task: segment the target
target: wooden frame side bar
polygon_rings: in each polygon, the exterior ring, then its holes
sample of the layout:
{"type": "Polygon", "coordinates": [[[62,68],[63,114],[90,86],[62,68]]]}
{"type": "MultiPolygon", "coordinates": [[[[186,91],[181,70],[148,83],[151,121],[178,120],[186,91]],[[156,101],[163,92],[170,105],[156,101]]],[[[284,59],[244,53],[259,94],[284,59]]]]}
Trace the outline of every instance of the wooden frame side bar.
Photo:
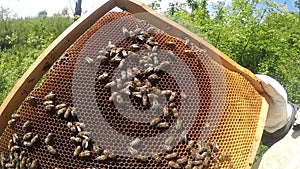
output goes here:
{"type": "Polygon", "coordinates": [[[89,28],[100,18],[116,6],[115,0],[110,0],[94,11],[88,15],[82,17],[74,23],[68,28],[55,40],[52,43],[37,59],[28,69],[23,75],[17,82],[3,102],[0,108],[0,136],[4,130],[7,125],[7,123],[11,116],[19,107],[36,84],[49,69],[53,64],[81,35],[89,28]]]}

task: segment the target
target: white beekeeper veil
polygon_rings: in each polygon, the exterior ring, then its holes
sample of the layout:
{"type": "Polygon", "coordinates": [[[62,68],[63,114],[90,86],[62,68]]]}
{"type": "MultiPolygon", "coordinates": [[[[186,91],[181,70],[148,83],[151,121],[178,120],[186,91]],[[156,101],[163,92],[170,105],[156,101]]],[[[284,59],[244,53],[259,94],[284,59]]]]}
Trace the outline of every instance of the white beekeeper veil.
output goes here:
{"type": "Polygon", "coordinates": [[[266,75],[260,75],[256,74],[255,76],[259,78],[261,81],[263,87],[267,94],[270,95],[270,103],[266,121],[264,130],[270,133],[272,133],[286,125],[292,112],[292,108],[287,102],[287,93],[286,91],[280,83],[271,77],[266,75]]]}

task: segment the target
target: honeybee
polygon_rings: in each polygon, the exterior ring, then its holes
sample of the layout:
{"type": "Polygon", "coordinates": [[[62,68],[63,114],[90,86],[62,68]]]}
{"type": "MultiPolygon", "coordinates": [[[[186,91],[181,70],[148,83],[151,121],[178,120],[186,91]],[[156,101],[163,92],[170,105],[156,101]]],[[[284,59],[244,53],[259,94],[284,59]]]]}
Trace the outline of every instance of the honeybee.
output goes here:
{"type": "Polygon", "coordinates": [[[159,79],[159,76],[158,75],[154,73],[155,74],[151,74],[149,77],[148,75],[148,79],[151,81],[154,81],[159,79]]]}
{"type": "Polygon", "coordinates": [[[176,94],[176,92],[171,92],[171,94],[169,98],[170,103],[171,102],[174,101],[176,94]]]}
{"type": "Polygon", "coordinates": [[[159,45],[158,42],[153,41],[149,41],[148,44],[154,46],[158,46],[159,45]]]}
{"type": "Polygon", "coordinates": [[[90,133],[86,131],[82,131],[78,133],[78,136],[83,137],[84,136],[88,136],[90,133]]]}
{"type": "Polygon", "coordinates": [[[204,163],[203,162],[202,160],[194,160],[193,162],[192,160],[192,165],[194,165],[198,166],[204,163]]]}
{"type": "Polygon", "coordinates": [[[19,160],[21,160],[26,156],[26,152],[25,151],[21,151],[20,155],[19,156],[19,160]]]}
{"type": "Polygon", "coordinates": [[[15,163],[11,162],[12,163],[7,163],[5,164],[5,168],[15,168],[15,163]]]}
{"type": "Polygon", "coordinates": [[[180,133],[180,138],[183,142],[187,142],[187,137],[188,131],[187,130],[183,130],[181,134],[180,133]]]}
{"type": "Polygon", "coordinates": [[[163,149],[167,152],[168,152],[172,151],[173,147],[169,145],[164,144],[163,146],[162,144],[163,149]]]}
{"type": "Polygon", "coordinates": [[[176,106],[175,102],[170,102],[169,105],[170,109],[171,108],[177,107],[176,106]]]}
{"type": "Polygon", "coordinates": [[[10,126],[12,128],[15,124],[17,122],[16,119],[12,119],[8,121],[9,128],[10,126]]]}
{"type": "Polygon", "coordinates": [[[91,140],[88,139],[84,139],[82,142],[82,147],[85,149],[87,149],[89,145],[89,141],[91,140]]]}
{"type": "Polygon", "coordinates": [[[50,145],[45,146],[47,147],[47,151],[51,153],[52,155],[56,155],[57,153],[57,151],[50,145]]]}
{"type": "Polygon", "coordinates": [[[172,111],[174,117],[177,118],[179,116],[179,112],[178,112],[177,108],[173,108],[172,111]]]}
{"type": "Polygon", "coordinates": [[[112,81],[108,83],[104,86],[107,90],[108,89],[116,85],[116,82],[114,81],[112,81]]]}
{"type": "Polygon", "coordinates": [[[188,160],[187,156],[184,156],[184,157],[177,159],[177,161],[176,162],[181,165],[182,164],[186,163],[188,160]]]}
{"type": "Polygon", "coordinates": [[[14,147],[13,145],[10,149],[10,153],[11,152],[19,151],[20,149],[20,147],[16,145],[14,147]]]}
{"type": "Polygon", "coordinates": [[[213,142],[212,148],[213,152],[218,152],[219,150],[219,145],[217,143],[213,142]]]}
{"type": "Polygon", "coordinates": [[[113,159],[117,156],[112,152],[110,152],[107,156],[108,158],[113,159]]]}
{"type": "Polygon", "coordinates": [[[74,107],[70,107],[71,112],[71,116],[76,119],[77,119],[77,117],[76,108],[74,107]]]}
{"type": "Polygon", "coordinates": [[[70,116],[72,108],[71,107],[67,107],[66,111],[65,112],[63,117],[66,119],[70,116]]]}
{"type": "Polygon", "coordinates": [[[152,52],[152,47],[149,45],[145,43],[145,44],[142,45],[146,48],[147,52],[152,52]]]}
{"type": "Polygon", "coordinates": [[[153,127],[157,125],[161,120],[161,118],[159,117],[154,118],[150,123],[150,126],[153,127]]]}
{"type": "Polygon", "coordinates": [[[87,57],[84,58],[87,64],[92,65],[94,62],[95,61],[91,58],[87,56],[87,57]]]}
{"type": "Polygon", "coordinates": [[[55,107],[56,110],[59,110],[63,108],[67,107],[67,104],[61,103],[63,104],[59,104],[56,106],[55,107]]]}
{"type": "Polygon", "coordinates": [[[111,58],[110,62],[111,60],[111,63],[117,64],[118,63],[123,59],[119,56],[118,55],[114,56],[113,58],[111,58]]]}
{"type": "Polygon", "coordinates": [[[154,55],[153,60],[154,65],[158,65],[159,64],[159,60],[157,56],[155,56],[154,55]]]}
{"type": "Polygon", "coordinates": [[[231,156],[230,154],[221,154],[218,158],[218,159],[220,162],[224,162],[226,160],[230,160],[231,156]]]}
{"type": "Polygon", "coordinates": [[[45,140],[45,144],[50,145],[53,143],[54,138],[54,134],[52,133],[48,133],[48,134],[45,140]]]}
{"type": "Polygon", "coordinates": [[[56,96],[52,91],[43,98],[46,100],[54,100],[56,96]]]}
{"type": "Polygon", "coordinates": [[[184,53],[188,54],[192,54],[194,52],[191,50],[184,50],[184,53]]]}
{"type": "Polygon", "coordinates": [[[169,136],[165,141],[164,143],[167,145],[171,145],[172,143],[175,139],[175,137],[173,136],[169,136]]]}
{"type": "Polygon", "coordinates": [[[29,96],[25,99],[28,100],[28,101],[30,105],[31,106],[36,107],[37,106],[37,102],[36,98],[32,96],[29,96]]]}
{"type": "Polygon", "coordinates": [[[108,157],[105,155],[101,155],[95,158],[97,159],[94,160],[101,161],[105,161],[108,157]]]}
{"type": "Polygon", "coordinates": [[[79,153],[79,157],[87,157],[91,156],[91,151],[86,150],[84,151],[79,153]]]}
{"type": "Polygon", "coordinates": [[[170,66],[170,62],[168,61],[162,61],[164,62],[160,62],[162,63],[160,64],[157,66],[156,66],[155,70],[160,70],[166,68],[170,66]]]}
{"type": "Polygon", "coordinates": [[[127,71],[127,79],[131,79],[134,75],[133,74],[132,69],[128,68],[127,71]]]}
{"type": "Polygon", "coordinates": [[[129,46],[131,49],[139,49],[141,47],[137,44],[133,44],[129,46]]]}
{"type": "Polygon", "coordinates": [[[110,49],[109,50],[116,47],[114,44],[113,45],[111,41],[109,41],[107,47],[106,45],[106,49],[110,49]]]}
{"type": "Polygon", "coordinates": [[[163,109],[163,113],[164,117],[166,117],[170,115],[169,113],[169,109],[167,105],[165,105],[163,109]]]}
{"type": "Polygon", "coordinates": [[[137,155],[137,159],[144,162],[147,161],[148,157],[147,156],[137,155]]]}
{"type": "Polygon", "coordinates": [[[153,46],[152,48],[152,52],[155,53],[158,51],[158,46],[153,46]]]}
{"type": "Polygon", "coordinates": [[[93,152],[97,154],[100,154],[101,150],[98,145],[94,143],[92,147],[93,152]]]}
{"type": "Polygon", "coordinates": [[[168,164],[171,168],[177,168],[175,169],[180,168],[179,164],[173,161],[169,161],[168,164]]]}
{"type": "Polygon", "coordinates": [[[147,95],[143,95],[142,98],[142,102],[143,106],[146,106],[148,102],[148,98],[147,95]]]}
{"type": "Polygon", "coordinates": [[[140,98],[142,98],[142,93],[140,92],[132,92],[132,96],[140,98]]]}
{"type": "Polygon", "coordinates": [[[23,139],[25,141],[27,141],[31,139],[33,135],[33,133],[31,132],[27,132],[29,133],[24,134],[23,139]]]}
{"type": "Polygon", "coordinates": [[[54,102],[51,100],[49,100],[42,103],[46,106],[49,105],[54,105],[54,102]]]}
{"type": "Polygon", "coordinates": [[[201,160],[206,158],[208,155],[208,153],[206,152],[202,152],[204,153],[200,154],[200,158],[201,160]]]}
{"type": "Polygon", "coordinates": [[[81,151],[81,146],[77,146],[74,151],[73,154],[73,156],[78,156],[81,151]]]}
{"type": "Polygon", "coordinates": [[[203,162],[203,166],[208,166],[210,158],[209,160],[209,158],[205,158],[203,162]]]}
{"type": "Polygon", "coordinates": [[[30,121],[27,121],[23,124],[22,129],[23,131],[28,132],[32,130],[30,121]]]}
{"type": "Polygon", "coordinates": [[[162,90],[161,93],[163,95],[169,95],[173,92],[170,90],[162,90]]]}
{"type": "Polygon", "coordinates": [[[103,64],[101,65],[108,63],[109,59],[107,56],[103,55],[98,55],[100,56],[97,56],[96,60],[100,60],[100,64],[103,64]]]}
{"type": "Polygon", "coordinates": [[[19,135],[18,137],[17,133],[14,133],[12,136],[12,140],[13,144],[18,144],[20,140],[19,139],[19,135]]]}
{"type": "Polygon", "coordinates": [[[128,57],[129,57],[133,58],[138,56],[139,55],[131,51],[128,51],[128,57]]]}
{"type": "Polygon", "coordinates": [[[124,103],[124,101],[122,97],[120,96],[122,95],[117,95],[116,98],[117,103],[122,104],[124,103]]]}
{"type": "Polygon", "coordinates": [[[144,35],[138,35],[136,38],[140,41],[144,42],[145,40],[145,39],[144,35]]]}
{"type": "Polygon", "coordinates": [[[126,38],[127,38],[131,37],[129,36],[129,32],[127,28],[126,27],[122,27],[122,31],[126,38]]]}
{"type": "Polygon", "coordinates": [[[183,99],[186,99],[187,98],[187,94],[185,92],[181,92],[180,94],[183,99]]]}
{"type": "Polygon", "coordinates": [[[38,142],[39,140],[39,135],[35,135],[31,140],[32,145],[38,142]]]}
{"type": "Polygon", "coordinates": [[[155,32],[155,28],[154,27],[151,27],[147,28],[146,32],[150,34],[154,34],[155,32]]]}
{"type": "Polygon", "coordinates": [[[171,41],[167,41],[165,44],[167,45],[165,46],[174,47],[175,43],[171,41]]]}
{"type": "Polygon", "coordinates": [[[174,153],[168,154],[165,156],[165,159],[169,160],[173,158],[176,158],[178,154],[175,152],[174,153]]]}
{"type": "Polygon", "coordinates": [[[190,38],[189,40],[186,36],[185,41],[185,45],[188,46],[190,45],[190,38]]]}
{"type": "Polygon", "coordinates": [[[40,165],[38,161],[37,160],[33,160],[29,168],[32,169],[36,169],[40,168],[40,165]]]}
{"type": "Polygon", "coordinates": [[[51,111],[56,107],[52,104],[48,104],[50,105],[46,105],[45,108],[47,111],[51,111]]]}
{"type": "Polygon", "coordinates": [[[139,146],[141,144],[141,140],[138,138],[134,139],[131,143],[130,141],[130,146],[133,147],[139,146]]]}
{"type": "Polygon", "coordinates": [[[141,28],[136,28],[134,31],[135,34],[140,34],[142,30],[141,28]]]}
{"type": "Polygon", "coordinates": [[[127,148],[131,155],[135,155],[138,154],[138,151],[132,147],[130,146],[127,148]]]}
{"type": "Polygon", "coordinates": [[[58,112],[56,112],[58,116],[60,116],[64,114],[66,112],[67,108],[65,107],[63,108],[62,108],[58,110],[56,111],[58,112]]]}
{"type": "Polygon", "coordinates": [[[109,75],[107,74],[109,73],[104,72],[102,75],[98,76],[98,79],[101,81],[103,81],[107,79],[109,75]]]}
{"type": "Polygon", "coordinates": [[[70,139],[71,141],[75,143],[79,143],[83,141],[82,140],[80,137],[76,137],[72,136],[70,139]]]}
{"type": "Polygon", "coordinates": [[[24,141],[23,144],[24,146],[30,148],[28,147],[32,147],[33,143],[32,145],[32,142],[28,141],[24,141]]]}
{"type": "Polygon", "coordinates": [[[127,75],[126,71],[121,71],[121,78],[122,80],[126,80],[127,79],[127,75]]]}
{"type": "Polygon", "coordinates": [[[168,128],[169,127],[169,123],[167,122],[161,122],[157,124],[156,127],[161,128],[168,128]]]}
{"type": "Polygon", "coordinates": [[[158,154],[154,154],[153,156],[152,154],[152,158],[157,162],[161,162],[161,158],[158,154]]]}
{"type": "Polygon", "coordinates": [[[15,113],[11,115],[11,118],[17,119],[21,117],[20,116],[18,113],[15,113]]]}
{"type": "Polygon", "coordinates": [[[190,160],[188,160],[188,162],[186,166],[185,165],[185,169],[192,169],[192,161],[190,160]]]}
{"type": "Polygon", "coordinates": [[[20,162],[20,168],[22,169],[26,167],[26,157],[25,157],[21,159],[20,162]]]}

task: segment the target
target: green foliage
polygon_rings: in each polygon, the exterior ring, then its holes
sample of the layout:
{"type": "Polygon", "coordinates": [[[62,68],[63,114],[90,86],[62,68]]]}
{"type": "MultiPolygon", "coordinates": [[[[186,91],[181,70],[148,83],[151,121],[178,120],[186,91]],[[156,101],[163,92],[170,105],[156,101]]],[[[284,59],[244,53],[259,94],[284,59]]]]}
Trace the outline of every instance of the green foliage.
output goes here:
{"type": "Polygon", "coordinates": [[[160,10],[161,9],[160,4],[161,0],[157,0],[153,1],[150,5],[149,3],[149,7],[155,10],[160,10]]]}
{"type": "Polygon", "coordinates": [[[300,105],[300,71],[299,67],[300,61],[300,14],[286,11],[278,5],[273,0],[232,0],[232,4],[227,4],[223,2],[219,2],[209,5],[206,0],[187,0],[187,2],[182,4],[174,3],[170,4],[169,10],[165,12],[165,15],[200,36],[204,38],[216,47],[240,64],[255,73],[267,74],[273,77],[283,84],[289,95],[289,100],[296,104],[300,105]],[[186,5],[191,9],[186,11],[186,5]]]}
{"type": "Polygon", "coordinates": [[[46,18],[48,14],[46,10],[42,10],[44,11],[40,11],[38,14],[38,17],[45,18],[46,18]]]}
{"type": "Polygon", "coordinates": [[[46,47],[59,35],[72,23],[72,19],[63,15],[57,14],[52,17],[21,18],[18,19],[14,18],[10,18],[8,15],[9,9],[2,9],[0,12],[1,16],[8,16],[8,17],[0,17],[0,27],[3,29],[0,29],[0,104],[8,93],[18,80],[46,47]]]}

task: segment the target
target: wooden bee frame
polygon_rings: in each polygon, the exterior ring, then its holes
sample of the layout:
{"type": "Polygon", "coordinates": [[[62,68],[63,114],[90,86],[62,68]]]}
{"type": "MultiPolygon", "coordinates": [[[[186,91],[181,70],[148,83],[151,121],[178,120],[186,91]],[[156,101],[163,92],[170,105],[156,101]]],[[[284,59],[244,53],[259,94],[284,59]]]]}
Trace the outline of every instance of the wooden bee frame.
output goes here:
{"type": "MultiPolygon", "coordinates": [[[[43,52],[18,81],[3,102],[0,108],[0,133],[3,132],[12,114],[16,111],[27,96],[32,90],[36,84],[49,69],[58,58],[87,30],[100,18],[116,6],[133,14],[138,13],[146,13],[143,15],[139,15],[139,19],[146,20],[151,24],[157,27],[161,27],[170,28],[168,32],[171,36],[182,37],[188,37],[192,43],[201,45],[201,48],[205,49],[210,57],[223,66],[232,71],[240,74],[245,77],[264,98],[263,99],[261,114],[255,140],[257,140],[253,144],[253,151],[249,158],[249,163],[253,162],[261,137],[268,109],[268,102],[269,97],[265,92],[259,80],[255,77],[253,73],[241,66],[210,44],[178,24],[157,13],[144,4],[136,0],[110,0],[88,15],[82,17],[68,28],[43,52]]],[[[249,166],[245,168],[252,168],[249,166]]]]}

